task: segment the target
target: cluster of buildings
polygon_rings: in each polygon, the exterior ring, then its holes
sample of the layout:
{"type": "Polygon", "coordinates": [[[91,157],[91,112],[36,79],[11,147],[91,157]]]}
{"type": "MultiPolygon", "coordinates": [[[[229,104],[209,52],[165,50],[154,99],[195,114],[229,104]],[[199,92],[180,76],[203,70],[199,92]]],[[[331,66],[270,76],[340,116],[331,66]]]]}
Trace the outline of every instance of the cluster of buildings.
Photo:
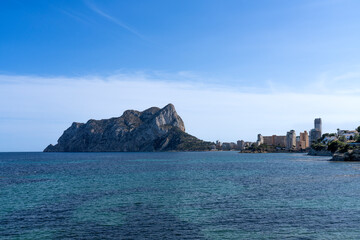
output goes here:
{"type": "Polygon", "coordinates": [[[355,130],[343,130],[337,129],[337,136],[339,137],[343,137],[346,139],[344,140],[350,141],[355,140],[356,136],[360,135],[359,134],[359,132],[355,130]]]}
{"type": "Polygon", "coordinates": [[[321,118],[316,118],[314,121],[314,129],[310,129],[310,135],[307,131],[301,132],[297,137],[295,130],[290,130],[286,135],[280,136],[275,135],[269,136],[263,136],[259,133],[257,139],[256,146],[265,145],[269,146],[273,146],[280,149],[293,150],[304,150],[310,147],[311,142],[317,141],[322,135],[322,122],[321,118]]]}
{"type": "Polygon", "coordinates": [[[256,142],[248,142],[241,140],[237,141],[237,143],[231,142],[226,142],[222,143],[217,140],[215,147],[218,150],[243,150],[249,148],[253,146],[257,147],[261,145],[273,146],[279,149],[294,150],[304,150],[310,147],[311,142],[313,142],[322,137],[322,123],[321,118],[316,118],[314,122],[314,129],[310,129],[310,135],[307,131],[301,132],[298,137],[295,131],[291,130],[285,135],[281,136],[275,135],[267,136],[263,136],[260,134],[258,134],[256,142]]]}
{"type": "Polygon", "coordinates": [[[247,142],[242,140],[238,140],[237,143],[231,142],[227,142],[221,143],[220,141],[216,141],[214,149],[221,150],[244,150],[253,147],[257,147],[261,145],[272,146],[279,150],[293,150],[298,151],[307,149],[312,145],[310,144],[316,142],[320,139],[326,144],[331,142],[335,140],[342,139],[346,141],[353,141],[359,136],[359,132],[355,130],[343,130],[337,129],[337,133],[330,134],[326,134],[322,135],[322,119],[317,117],[314,121],[314,128],[309,131],[309,134],[307,131],[301,132],[297,137],[295,130],[291,130],[284,135],[277,135],[265,136],[258,134],[256,142],[247,142]]]}
{"type": "Polygon", "coordinates": [[[323,140],[322,138],[322,143],[327,144],[333,141],[340,139],[343,141],[350,142],[355,142],[355,141],[359,135],[359,132],[355,130],[343,130],[337,129],[337,133],[327,134],[325,134],[323,140]]]}
{"type": "Polygon", "coordinates": [[[282,136],[273,135],[271,136],[263,136],[260,134],[258,134],[258,138],[256,144],[256,146],[265,145],[270,146],[274,146],[281,149],[294,150],[304,150],[308,148],[310,146],[309,141],[309,136],[307,131],[301,132],[299,136],[296,136],[296,134],[295,130],[290,130],[286,135],[282,136]]]}

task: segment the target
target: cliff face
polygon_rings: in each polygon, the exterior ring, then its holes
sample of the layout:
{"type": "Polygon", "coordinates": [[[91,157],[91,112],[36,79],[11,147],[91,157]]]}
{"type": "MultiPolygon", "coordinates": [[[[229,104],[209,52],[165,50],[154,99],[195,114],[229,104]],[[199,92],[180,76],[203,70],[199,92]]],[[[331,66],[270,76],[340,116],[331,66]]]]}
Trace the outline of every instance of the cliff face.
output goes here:
{"type": "Polygon", "coordinates": [[[63,134],[59,139],[56,145],[49,145],[43,152],[98,152],[111,151],[128,152],[151,151],[180,151],[209,150],[212,143],[202,141],[186,133],[184,124],[181,118],[176,112],[175,108],[171,103],[161,109],[156,107],[150,108],[142,112],[131,110],[125,111],[121,117],[101,120],[90,120],[86,123],[78,123],[74,122],[63,134]]]}

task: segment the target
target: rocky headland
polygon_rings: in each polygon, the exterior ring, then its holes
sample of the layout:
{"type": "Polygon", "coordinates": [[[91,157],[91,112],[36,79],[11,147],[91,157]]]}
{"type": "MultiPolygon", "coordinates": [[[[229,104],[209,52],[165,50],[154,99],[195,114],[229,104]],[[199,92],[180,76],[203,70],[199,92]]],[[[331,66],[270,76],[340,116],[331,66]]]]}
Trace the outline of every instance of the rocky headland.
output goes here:
{"type": "Polygon", "coordinates": [[[144,111],[128,110],[124,112],[122,116],[108,119],[98,120],[90,120],[85,123],[80,123],[74,122],[62,135],[55,146],[51,144],[43,150],[46,152],[142,152],[165,151],[206,151],[210,150],[214,143],[203,141],[186,133],[184,123],[180,116],[176,112],[174,105],[170,104],[161,109],[157,107],[152,107],[144,111]]]}

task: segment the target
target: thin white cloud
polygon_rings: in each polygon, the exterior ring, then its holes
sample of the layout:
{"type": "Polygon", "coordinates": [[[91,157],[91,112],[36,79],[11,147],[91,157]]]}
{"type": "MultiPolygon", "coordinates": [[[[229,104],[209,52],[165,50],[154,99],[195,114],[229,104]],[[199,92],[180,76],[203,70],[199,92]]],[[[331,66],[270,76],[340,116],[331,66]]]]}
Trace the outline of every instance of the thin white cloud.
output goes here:
{"type": "Polygon", "coordinates": [[[312,83],[307,86],[309,91],[321,94],[338,94],[349,95],[347,94],[355,95],[360,93],[360,72],[349,71],[344,73],[335,73],[325,72],[318,75],[312,83]]]}
{"type": "Polygon", "coordinates": [[[312,129],[314,117],[323,117],[324,131],[333,132],[338,128],[354,128],[360,125],[360,113],[354,109],[354,103],[360,102],[360,96],[356,94],[343,94],[339,91],[319,94],[315,92],[287,91],[289,92],[253,91],[246,89],[236,89],[203,82],[189,82],[170,81],[163,79],[158,75],[152,76],[143,73],[139,74],[132,74],[121,74],[106,76],[58,77],[14,76],[0,75],[0,151],[13,150],[18,146],[17,150],[40,150],[50,143],[55,143],[57,139],[68,126],[74,121],[84,122],[91,118],[100,119],[119,116],[127,109],[134,109],[143,110],[152,106],[164,106],[170,102],[174,104],[179,114],[184,120],[188,132],[202,139],[214,141],[218,139],[225,141],[234,141],[240,139],[255,140],[257,132],[265,135],[276,134],[283,134],[294,128],[297,132],[312,129]],[[13,144],[7,141],[10,135],[14,139],[13,144]]]}
{"type": "Polygon", "coordinates": [[[143,36],[134,29],[118,19],[106,13],[91,2],[87,1],[85,1],[86,5],[93,11],[99,15],[114,23],[124,29],[142,39],[145,39],[144,36],[143,36]]]}

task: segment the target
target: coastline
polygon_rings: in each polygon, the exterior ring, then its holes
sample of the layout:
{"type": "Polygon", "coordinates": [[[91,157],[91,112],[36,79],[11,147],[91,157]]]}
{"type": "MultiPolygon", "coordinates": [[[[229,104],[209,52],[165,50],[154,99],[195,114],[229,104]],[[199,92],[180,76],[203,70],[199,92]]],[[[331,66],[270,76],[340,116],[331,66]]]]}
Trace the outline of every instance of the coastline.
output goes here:
{"type": "Polygon", "coordinates": [[[307,153],[310,151],[306,150],[277,150],[273,151],[263,150],[243,150],[238,153],[251,153],[255,154],[272,153],[307,153]]]}
{"type": "Polygon", "coordinates": [[[308,153],[308,155],[313,156],[331,156],[334,155],[330,152],[332,151],[324,150],[316,150],[312,148],[311,148],[308,153]]]}

